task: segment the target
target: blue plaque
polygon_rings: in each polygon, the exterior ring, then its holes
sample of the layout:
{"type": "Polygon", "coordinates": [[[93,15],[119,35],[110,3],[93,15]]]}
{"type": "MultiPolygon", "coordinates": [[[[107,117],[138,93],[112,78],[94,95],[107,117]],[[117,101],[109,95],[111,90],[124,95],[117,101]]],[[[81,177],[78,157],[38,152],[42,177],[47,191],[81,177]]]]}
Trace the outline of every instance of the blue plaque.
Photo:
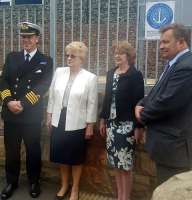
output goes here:
{"type": "Polygon", "coordinates": [[[34,5],[43,4],[43,1],[42,3],[43,0],[15,0],[15,5],[25,5],[30,4],[34,5]]]}
{"type": "Polygon", "coordinates": [[[159,3],[155,4],[148,10],[147,15],[147,21],[150,26],[155,29],[160,29],[162,27],[171,23],[173,19],[173,12],[172,8],[170,8],[167,4],[163,3],[159,3]]]}

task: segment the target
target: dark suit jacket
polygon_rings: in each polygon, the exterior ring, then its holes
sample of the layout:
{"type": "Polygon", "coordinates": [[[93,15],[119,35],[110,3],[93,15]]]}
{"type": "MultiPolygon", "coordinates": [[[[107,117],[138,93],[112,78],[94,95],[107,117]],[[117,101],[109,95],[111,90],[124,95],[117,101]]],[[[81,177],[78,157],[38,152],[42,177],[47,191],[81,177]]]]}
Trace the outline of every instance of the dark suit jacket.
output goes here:
{"type": "Polygon", "coordinates": [[[42,119],[43,115],[43,98],[48,89],[51,82],[52,77],[53,69],[52,59],[44,55],[38,51],[36,53],[32,58],[30,62],[26,63],[24,59],[24,52],[22,51],[20,52],[12,52],[7,56],[4,67],[0,83],[0,91],[1,97],[3,101],[2,114],[3,119],[6,121],[25,123],[36,123],[36,122],[40,123],[42,119]],[[18,114],[14,114],[10,112],[7,106],[8,102],[15,99],[20,100],[24,109],[23,113],[18,114]]]}
{"type": "Polygon", "coordinates": [[[147,97],[144,98],[139,104],[144,105],[144,110],[141,115],[141,119],[147,126],[147,133],[146,148],[152,157],[157,163],[162,164],[173,167],[190,167],[192,162],[192,56],[191,52],[187,52],[179,58],[175,64],[171,68],[167,75],[163,76],[159,83],[156,84],[147,97]]]}
{"type": "MultiPolygon", "coordinates": [[[[137,71],[134,66],[131,66],[129,70],[124,74],[120,75],[120,76],[117,87],[116,97],[116,108],[117,120],[122,121],[129,120],[134,122],[134,126],[139,126],[136,121],[134,112],[134,108],[138,101],[143,98],[144,94],[144,85],[143,78],[141,72],[137,71]]],[[[102,109],[100,116],[100,118],[107,119],[109,118],[110,114],[110,110],[112,98],[112,90],[113,76],[116,69],[117,68],[114,68],[107,73],[107,77],[105,93],[102,109]]]]}

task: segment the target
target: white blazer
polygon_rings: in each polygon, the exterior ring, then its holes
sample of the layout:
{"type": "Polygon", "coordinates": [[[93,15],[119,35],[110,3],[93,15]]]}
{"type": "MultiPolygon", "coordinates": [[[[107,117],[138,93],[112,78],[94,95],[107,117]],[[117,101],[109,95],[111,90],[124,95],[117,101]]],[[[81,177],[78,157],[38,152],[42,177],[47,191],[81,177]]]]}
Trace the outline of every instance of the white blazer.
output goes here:
{"type": "MultiPolygon", "coordinates": [[[[65,130],[68,131],[82,129],[86,127],[86,123],[91,123],[96,122],[97,110],[98,99],[97,82],[97,77],[93,74],[82,68],[77,75],[72,85],[69,97],[66,116],[66,121],[65,130]]],[[[62,109],[62,105],[64,93],[70,74],[70,67],[60,67],[62,68],[57,68],[50,87],[49,97],[47,111],[48,113],[52,114],[52,120],[51,122],[53,126],[58,127],[60,115],[62,109]]]]}

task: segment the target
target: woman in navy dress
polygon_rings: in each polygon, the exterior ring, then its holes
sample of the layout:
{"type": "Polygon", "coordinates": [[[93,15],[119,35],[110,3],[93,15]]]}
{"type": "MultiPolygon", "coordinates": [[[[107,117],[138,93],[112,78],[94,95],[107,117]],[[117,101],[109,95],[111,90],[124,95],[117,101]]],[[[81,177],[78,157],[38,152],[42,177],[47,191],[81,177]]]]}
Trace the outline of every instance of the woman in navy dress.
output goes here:
{"type": "Polygon", "coordinates": [[[93,134],[93,123],[96,122],[97,108],[97,76],[83,69],[83,65],[86,60],[87,48],[83,42],[72,42],[66,46],[65,51],[66,51],[67,67],[61,67],[56,70],[50,89],[47,112],[47,125],[51,130],[50,161],[60,164],[61,180],[61,187],[56,195],[56,199],[59,200],[63,199],[66,195],[69,188],[69,180],[70,170],[72,173],[72,187],[70,196],[70,200],[78,200],[79,185],[82,169],[86,156],[86,139],[90,139],[93,134]]]}

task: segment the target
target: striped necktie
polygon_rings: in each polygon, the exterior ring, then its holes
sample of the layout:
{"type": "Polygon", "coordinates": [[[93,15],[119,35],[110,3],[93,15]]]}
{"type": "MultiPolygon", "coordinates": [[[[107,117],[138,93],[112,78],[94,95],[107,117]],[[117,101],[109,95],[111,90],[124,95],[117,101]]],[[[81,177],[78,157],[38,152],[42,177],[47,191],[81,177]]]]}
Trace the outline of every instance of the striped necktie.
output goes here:
{"type": "Polygon", "coordinates": [[[162,77],[166,76],[166,75],[168,72],[170,67],[169,62],[167,62],[164,68],[164,70],[159,79],[158,82],[162,79],[162,77]]]}

